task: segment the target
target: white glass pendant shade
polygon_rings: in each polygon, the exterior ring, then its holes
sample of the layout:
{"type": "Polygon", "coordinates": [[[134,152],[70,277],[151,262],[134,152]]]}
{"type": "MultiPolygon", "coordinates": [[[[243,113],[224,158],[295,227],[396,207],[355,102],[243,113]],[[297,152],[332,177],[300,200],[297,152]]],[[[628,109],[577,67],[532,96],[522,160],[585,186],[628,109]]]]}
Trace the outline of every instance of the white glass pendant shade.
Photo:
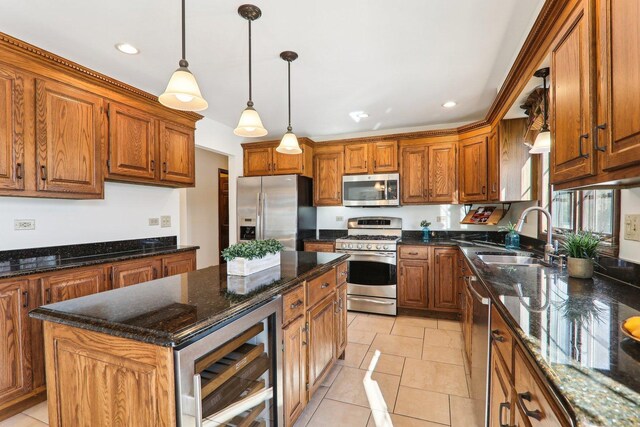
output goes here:
{"type": "Polygon", "coordinates": [[[257,111],[252,107],[248,107],[244,109],[241,116],[237,127],[234,131],[235,135],[243,137],[259,137],[267,135],[268,131],[264,127],[257,111]]]}
{"type": "Polygon", "coordinates": [[[540,154],[549,153],[551,144],[550,132],[547,128],[547,130],[542,130],[539,132],[533,145],[529,152],[531,154],[540,154]]]}
{"type": "Polygon", "coordinates": [[[158,98],[160,103],[170,108],[185,111],[200,111],[204,110],[208,107],[208,103],[202,96],[196,80],[193,74],[185,67],[180,67],[172,75],[165,91],[158,98]]]}
{"type": "Polygon", "coordinates": [[[276,149],[277,152],[285,154],[298,154],[303,153],[299,145],[298,140],[295,134],[291,131],[287,131],[284,135],[279,145],[276,149]]]}

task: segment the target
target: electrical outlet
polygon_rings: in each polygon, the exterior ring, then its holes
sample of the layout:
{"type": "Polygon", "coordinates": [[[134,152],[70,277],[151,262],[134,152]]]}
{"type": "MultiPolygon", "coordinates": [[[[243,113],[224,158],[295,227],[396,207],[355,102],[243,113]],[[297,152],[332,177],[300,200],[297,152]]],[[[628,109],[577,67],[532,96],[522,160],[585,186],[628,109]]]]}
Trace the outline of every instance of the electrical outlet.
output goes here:
{"type": "Polygon", "coordinates": [[[151,226],[156,226],[160,225],[160,219],[158,218],[149,218],[148,221],[148,225],[151,226]]]}
{"type": "Polygon", "coordinates": [[[343,216],[336,216],[336,222],[340,222],[344,220],[343,216]]]}
{"type": "Polygon", "coordinates": [[[624,239],[629,240],[640,241],[640,215],[625,215],[624,228],[624,239]]]}
{"type": "Polygon", "coordinates": [[[437,216],[436,218],[436,222],[441,223],[445,223],[446,219],[446,217],[444,216],[437,216]]]}
{"type": "Polygon", "coordinates": [[[161,226],[162,228],[166,228],[171,227],[171,216],[161,216],[160,219],[161,226]]]}
{"type": "Polygon", "coordinates": [[[15,219],[14,222],[14,230],[35,230],[35,219],[15,219]]]}

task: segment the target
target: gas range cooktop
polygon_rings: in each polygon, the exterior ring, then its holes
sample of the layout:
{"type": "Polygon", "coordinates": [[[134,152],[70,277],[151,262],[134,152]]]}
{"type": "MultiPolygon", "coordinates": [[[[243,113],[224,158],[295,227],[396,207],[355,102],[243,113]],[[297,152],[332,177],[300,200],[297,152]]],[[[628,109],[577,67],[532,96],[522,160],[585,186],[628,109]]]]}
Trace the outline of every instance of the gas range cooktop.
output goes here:
{"type": "Polygon", "coordinates": [[[400,218],[382,217],[361,217],[348,219],[348,235],[342,238],[336,239],[336,250],[377,251],[396,252],[397,241],[401,238],[402,223],[400,218]]]}
{"type": "Polygon", "coordinates": [[[337,241],[350,240],[367,240],[380,241],[395,242],[399,240],[399,238],[394,236],[382,235],[348,235],[337,239],[337,241]]]}

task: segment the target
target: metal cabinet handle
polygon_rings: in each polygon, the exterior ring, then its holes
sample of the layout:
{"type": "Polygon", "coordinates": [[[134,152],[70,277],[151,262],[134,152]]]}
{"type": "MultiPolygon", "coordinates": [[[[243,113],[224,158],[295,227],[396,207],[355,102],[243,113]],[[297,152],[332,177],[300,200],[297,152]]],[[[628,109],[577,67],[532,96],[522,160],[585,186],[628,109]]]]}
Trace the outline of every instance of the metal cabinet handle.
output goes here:
{"type": "Polygon", "coordinates": [[[46,181],[47,179],[47,170],[46,165],[41,165],[40,169],[41,173],[41,180],[46,181]]]}
{"type": "Polygon", "coordinates": [[[29,304],[29,295],[28,291],[23,291],[22,294],[23,298],[23,302],[22,307],[27,308],[29,304]]]}
{"type": "Polygon", "coordinates": [[[486,194],[486,185],[483,185],[482,188],[482,193],[483,195],[486,194]]]}
{"type": "Polygon", "coordinates": [[[411,255],[418,255],[418,252],[409,252],[406,254],[411,255]]]}
{"type": "Polygon", "coordinates": [[[150,165],[151,171],[155,171],[155,160],[151,160],[150,163],[150,165]]]}
{"type": "Polygon", "coordinates": [[[326,282],[322,284],[320,288],[323,289],[327,288],[327,286],[328,288],[330,284],[327,282],[326,282]]]}
{"type": "Polygon", "coordinates": [[[290,307],[292,309],[294,309],[301,306],[303,303],[303,301],[299,299],[296,302],[291,304],[290,307]]]}
{"type": "Polygon", "coordinates": [[[165,277],[170,275],[169,274],[168,266],[165,266],[164,269],[164,275],[165,277]]]}
{"type": "Polygon", "coordinates": [[[508,402],[501,402],[499,406],[499,426],[502,427],[513,427],[508,424],[508,423],[503,422],[503,416],[504,412],[503,409],[507,408],[507,411],[510,411],[510,403],[508,402]]]}
{"type": "Polygon", "coordinates": [[[492,182],[492,192],[496,192],[497,190],[495,181],[493,184],[492,182]]]}
{"type": "Polygon", "coordinates": [[[52,289],[48,288],[45,291],[45,304],[47,304],[51,303],[51,290],[52,289]]]}
{"type": "Polygon", "coordinates": [[[543,415],[541,411],[537,409],[532,411],[527,408],[524,402],[524,400],[531,402],[532,398],[531,394],[528,390],[527,392],[517,394],[519,403],[527,416],[535,419],[539,421],[542,420],[543,415]]]}
{"type": "Polygon", "coordinates": [[[365,159],[364,164],[364,168],[367,169],[367,162],[365,159]]]}
{"type": "Polygon", "coordinates": [[[158,272],[156,267],[153,267],[152,272],[153,270],[153,279],[157,279],[158,277],[158,272]]]}
{"type": "Polygon", "coordinates": [[[599,130],[605,130],[607,126],[607,124],[605,123],[600,125],[596,125],[594,129],[594,149],[597,151],[605,152],[606,150],[606,145],[602,146],[599,146],[599,130]]]}
{"type": "Polygon", "coordinates": [[[378,168],[377,167],[377,160],[374,159],[374,169],[378,168]]]}
{"type": "Polygon", "coordinates": [[[163,162],[163,172],[166,173],[167,173],[167,162],[163,162]]]}
{"type": "Polygon", "coordinates": [[[589,134],[587,133],[580,135],[579,140],[579,158],[589,158],[590,154],[588,153],[583,153],[582,147],[582,143],[583,139],[585,140],[589,138],[589,134]]]}
{"type": "Polygon", "coordinates": [[[491,336],[494,341],[501,342],[505,342],[505,337],[501,335],[499,330],[496,329],[491,331],[491,336]]]}
{"type": "Polygon", "coordinates": [[[16,162],[16,177],[17,179],[21,179],[23,178],[22,173],[22,163],[18,162],[17,164],[16,162]]]}

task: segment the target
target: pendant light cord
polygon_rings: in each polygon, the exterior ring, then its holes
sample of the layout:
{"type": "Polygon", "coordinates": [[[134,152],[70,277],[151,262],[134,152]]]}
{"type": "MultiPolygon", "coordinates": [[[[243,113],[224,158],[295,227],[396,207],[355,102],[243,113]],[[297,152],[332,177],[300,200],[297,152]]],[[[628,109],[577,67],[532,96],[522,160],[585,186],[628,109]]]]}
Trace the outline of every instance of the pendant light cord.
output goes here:
{"type": "Polygon", "coordinates": [[[252,99],[252,27],[251,25],[252,19],[248,19],[248,24],[249,46],[248,50],[249,54],[249,99],[247,103],[248,108],[254,106],[252,99]]]}
{"type": "Polygon", "coordinates": [[[287,61],[288,67],[288,125],[287,129],[290,133],[292,131],[291,122],[291,61],[287,61]]]}
{"type": "Polygon", "coordinates": [[[179,66],[184,68],[188,67],[188,63],[186,59],[186,33],[185,26],[186,28],[185,4],[185,0],[182,0],[182,57],[180,61],[179,62],[179,66]]]}

